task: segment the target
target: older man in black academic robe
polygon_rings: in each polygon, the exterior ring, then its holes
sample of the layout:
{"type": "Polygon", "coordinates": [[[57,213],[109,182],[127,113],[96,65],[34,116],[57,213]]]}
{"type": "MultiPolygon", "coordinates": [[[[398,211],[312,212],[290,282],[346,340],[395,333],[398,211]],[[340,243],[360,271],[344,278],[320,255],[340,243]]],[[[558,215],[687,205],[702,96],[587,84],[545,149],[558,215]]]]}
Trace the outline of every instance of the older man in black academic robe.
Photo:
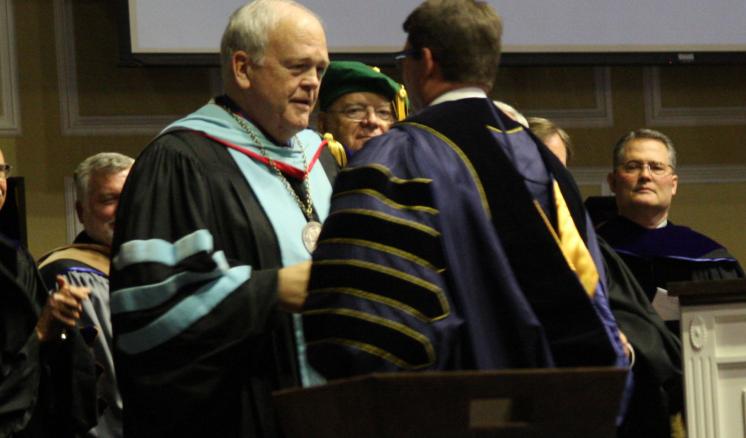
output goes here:
{"type": "Polygon", "coordinates": [[[304,346],[300,325],[287,311],[297,310],[305,297],[314,228],[326,217],[336,165],[318,135],[306,128],[317,95],[321,76],[329,63],[323,26],[315,15],[297,3],[268,1],[248,3],[232,15],[222,41],[225,95],[215,98],[201,108],[165,129],[139,156],[127,180],[119,204],[112,255],[111,300],[117,376],[124,403],[124,435],[143,437],[187,436],[270,437],[279,433],[272,411],[271,389],[314,382],[314,374],[303,362],[304,346]],[[278,20],[252,20],[256,16],[269,15],[278,20]]]}

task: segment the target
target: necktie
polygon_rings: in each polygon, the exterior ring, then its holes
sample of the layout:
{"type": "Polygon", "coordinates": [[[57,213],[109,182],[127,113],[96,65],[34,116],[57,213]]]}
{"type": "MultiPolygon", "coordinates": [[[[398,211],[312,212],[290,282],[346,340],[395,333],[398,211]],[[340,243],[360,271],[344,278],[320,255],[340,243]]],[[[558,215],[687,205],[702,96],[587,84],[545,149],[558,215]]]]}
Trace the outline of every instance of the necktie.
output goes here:
{"type": "Polygon", "coordinates": [[[556,234],[548,222],[547,224],[552,231],[570,268],[576,273],[582,285],[590,297],[594,296],[599,279],[599,275],[595,264],[585,243],[580,235],[572,217],[556,180],[553,183],[553,190],[556,210],[557,222],[557,230],[556,234]]]}

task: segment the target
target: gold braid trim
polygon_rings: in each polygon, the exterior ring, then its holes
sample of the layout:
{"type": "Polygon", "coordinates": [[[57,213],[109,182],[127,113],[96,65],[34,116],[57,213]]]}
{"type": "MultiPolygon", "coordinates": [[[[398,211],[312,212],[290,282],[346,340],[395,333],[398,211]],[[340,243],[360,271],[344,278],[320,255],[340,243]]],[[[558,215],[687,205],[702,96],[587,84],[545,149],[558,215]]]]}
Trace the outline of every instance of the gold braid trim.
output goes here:
{"type": "Polygon", "coordinates": [[[442,273],[445,269],[436,267],[428,261],[409,252],[395,247],[363,239],[347,238],[330,238],[319,241],[319,245],[326,244],[337,244],[357,246],[367,248],[394,255],[428,269],[437,273],[442,273]]]}
{"type": "Polygon", "coordinates": [[[469,172],[480,197],[481,203],[487,217],[491,220],[491,211],[487,200],[485,191],[480,179],[473,165],[461,148],[456,145],[453,141],[440,132],[428,126],[422,124],[409,122],[403,122],[409,125],[416,127],[430,133],[445,142],[459,157],[469,172]]]}
{"type": "Polygon", "coordinates": [[[420,177],[416,178],[406,179],[395,176],[391,170],[387,167],[378,163],[372,163],[361,166],[351,167],[341,170],[341,172],[352,172],[361,169],[365,169],[369,168],[377,171],[381,173],[388,178],[391,182],[396,184],[417,183],[421,183],[428,184],[432,182],[432,178],[424,178],[420,177]]]}
{"type": "Polygon", "coordinates": [[[373,210],[357,208],[352,208],[348,209],[343,209],[337,210],[329,215],[346,214],[356,214],[370,216],[386,221],[413,228],[434,237],[438,237],[442,234],[435,229],[417,222],[373,210]]]}
{"type": "Polygon", "coordinates": [[[396,309],[405,313],[409,314],[423,322],[430,323],[444,319],[450,314],[450,309],[448,304],[442,294],[438,294],[439,301],[443,309],[443,313],[435,317],[428,317],[418,309],[397,300],[375,293],[355,288],[343,287],[330,287],[332,288],[314,289],[309,291],[309,294],[318,294],[323,293],[330,294],[335,293],[348,295],[363,299],[380,303],[396,309]]]}
{"type": "Polygon", "coordinates": [[[313,262],[316,265],[339,265],[343,266],[348,265],[371,270],[409,282],[429,291],[437,294],[442,293],[442,289],[435,284],[405,272],[382,265],[357,259],[331,259],[329,260],[321,260],[313,262]]]}
{"type": "Polygon", "coordinates": [[[373,189],[356,189],[337,193],[332,196],[332,199],[348,195],[359,194],[370,196],[377,199],[388,206],[397,210],[407,210],[423,212],[432,215],[439,215],[439,210],[427,206],[419,205],[413,205],[413,206],[401,204],[389,198],[385,194],[373,189]]]}
{"type": "Polygon", "coordinates": [[[311,346],[315,343],[332,342],[352,346],[380,357],[395,364],[401,368],[410,369],[415,369],[430,366],[435,360],[435,356],[434,349],[429,339],[421,333],[403,324],[363,312],[350,309],[316,309],[303,312],[303,315],[312,315],[329,314],[340,315],[358,319],[383,326],[399,333],[421,344],[424,348],[428,358],[428,362],[423,364],[411,364],[406,362],[400,358],[378,347],[369,344],[342,338],[332,338],[306,344],[311,346]]]}

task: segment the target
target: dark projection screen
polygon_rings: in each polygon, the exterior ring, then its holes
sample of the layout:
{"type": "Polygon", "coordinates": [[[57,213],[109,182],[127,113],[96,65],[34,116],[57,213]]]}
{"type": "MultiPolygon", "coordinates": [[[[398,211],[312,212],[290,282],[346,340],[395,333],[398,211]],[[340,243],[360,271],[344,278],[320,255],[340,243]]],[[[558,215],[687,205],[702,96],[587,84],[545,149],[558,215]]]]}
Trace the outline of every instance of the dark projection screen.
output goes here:
{"type": "MultiPolygon", "coordinates": [[[[626,0],[571,0],[557,1],[489,0],[504,19],[503,47],[507,59],[519,63],[604,63],[651,62],[655,63],[706,62],[743,62],[746,52],[746,0],[626,0]]],[[[175,60],[201,60],[207,63],[216,62],[220,36],[231,12],[245,2],[240,0],[122,0],[129,45],[128,55],[144,63],[171,63],[175,60]]],[[[401,50],[405,37],[400,24],[420,0],[300,0],[322,17],[326,27],[330,52],[334,54],[382,54],[401,50]]]]}

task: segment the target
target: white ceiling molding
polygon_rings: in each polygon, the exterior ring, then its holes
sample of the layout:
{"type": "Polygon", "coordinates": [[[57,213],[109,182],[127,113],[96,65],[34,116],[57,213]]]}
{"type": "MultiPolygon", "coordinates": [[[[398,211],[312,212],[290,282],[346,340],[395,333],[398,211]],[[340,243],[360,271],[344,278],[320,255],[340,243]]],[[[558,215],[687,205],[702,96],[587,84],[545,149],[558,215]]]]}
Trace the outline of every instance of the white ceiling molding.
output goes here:
{"type": "Polygon", "coordinates": [[[746,106],[700,107],[663,107],[661,86],[660,67],[649,67],[644,69],[643,77],[644,85],[644,101],[646,126],[700,126],[737,125],[746,124],[746,106]]]}
{"type": "Polygon", "coordinates": [[[61,128],[63,135],[154,135],[167,125],[181,116],[178,115],[160,115],[82,116],[80,113],[76,67],[74,20],[72,8],[73,0],[54,0],[55,38],[56,42],[60,104],[61,128]]]}
{"type": "Polygon", "coordinates": [[[17,69],[17,62],[15,42],[15,36],[14,17],[11,0],[0,0],[0,37],[0,136],[15,136],[21,134],[19,89],[17,69]]]}
{"type": "Polygon", "coordinates": [[[593,128],[612,127],[614,121],[613,117],[612,102],[611,75],[609,67],[593,67],[594,79],[594,106],[589,108],[539,109],[533,108],[524,110],[524,115],[548,118],[564,128],[593,128]]]}

